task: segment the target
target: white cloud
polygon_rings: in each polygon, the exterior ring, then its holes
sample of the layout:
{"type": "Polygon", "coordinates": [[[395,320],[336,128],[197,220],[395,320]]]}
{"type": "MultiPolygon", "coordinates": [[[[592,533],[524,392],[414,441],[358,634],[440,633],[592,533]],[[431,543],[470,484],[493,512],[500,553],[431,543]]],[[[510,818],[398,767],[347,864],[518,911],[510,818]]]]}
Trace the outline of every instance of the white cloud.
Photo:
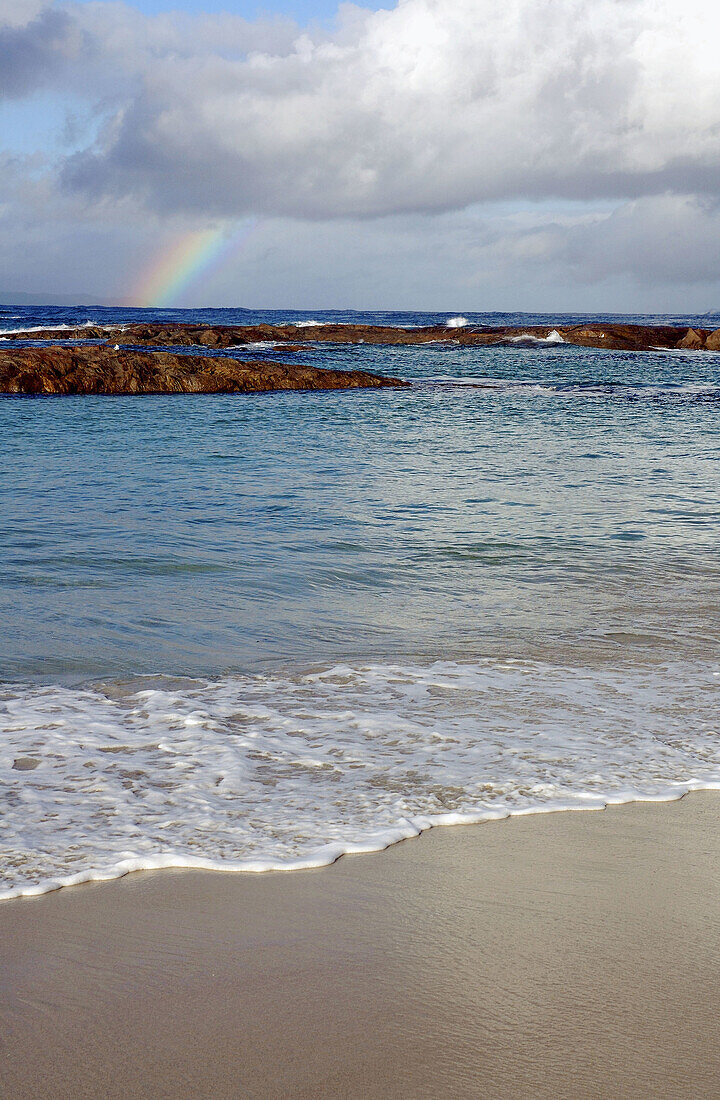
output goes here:
{"type": "Polygon", "coordinates": [[[0,0],[0,28],[7,29],[23,27],[37,18],[46,6],[46,0],[0,0]]]}
{"type": "Polygon", "coordinates": [[[350,296],[360,277],[412,290],[429,304],[431,286],[446,287],[460,309],[473,308],[473,297],[494,286],[539,288],[549,279],[567,290],[569,272],[578,284],[689,287],[717,283],[714,259],[720,239],[720,93],[715,46],[720,17],[709,0],[401,0],[395,9],[373,12],[343,4],[334,30],[301,30],[288,20],[247,21],[228,14],[200,18],[171,14],[149,18],[124,3],[0,2],[0,88],[16,99],[50,87],[87,105],[73,154],[14,166],[4,227],[11,242],[16,226],[33,224],[38,241],[53,236],[52,224],[75,225],[87,249],[106,231],[128,263],[134,249],[121,236],[162,240],[163,228],[256,215],[267,225],[268,292],[292,277],[290,262],[318,273],[316,283],[350,296]],[[497,212],[500,200],[513,207],[513,214],[497,212]]]}
{"type": "MultiPolygon", "coordinates": [[[[720,90],[710,41],[719,18],[707,0],[665,3],[654,0],[517,0],[400,0],[395,10],[364,13],[352,8],[334,36],[301,34],[289,42],[286,27],[275,42],[253,43],[246,23],[227,39],[221,27],[207,28],[194,50],[188,22],[183,50],[177,50],[177,26],[153,24],[149,43],[123,44],[124,64],[136,77],[99,144],[68,165],[67,181],[89,193],[133,193],[157,209],[201,209],[228,216],[256,212],[316,218],[448,210],[501,197],[631,197],[670,189],[714,191],[720,179],[720,90]]],[[[103,37],[104,4],[94,6],[94,40],[111,49],[103,37]]]]}

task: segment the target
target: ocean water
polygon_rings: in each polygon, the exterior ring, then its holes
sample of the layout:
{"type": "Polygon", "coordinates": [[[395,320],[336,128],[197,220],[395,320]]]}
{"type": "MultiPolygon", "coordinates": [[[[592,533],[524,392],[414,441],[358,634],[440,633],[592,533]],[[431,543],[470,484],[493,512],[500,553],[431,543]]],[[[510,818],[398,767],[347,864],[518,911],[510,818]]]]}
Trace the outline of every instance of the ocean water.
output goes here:
{"type": "MultiPolygon", "coordinates": [[[[435,824],[677,795],[694,788],[720,786],[720,355],[699,352],[615,352],[576,348],[554,341],[493,348],[314,345],[283,356],[256,342],[242,356],[364,368],[412,379],[411,390],[126,398],[0,398],[2,584],[0,593],[0,897],[152,866],[182,865],[254,870],[318,865],[347,852],[376,849],[435,824]]],[[[409,324],[446,322],[451,315],[5,308],[0,309],[0,336],[12,344],[14,328],[152,318],[224,322],[357,320],[409,324]]],[[[517,315],[465,315],[470,323],[524,323],[517,315]]],[[[527,325],[561,319],[526,316],[527,325]]]]}

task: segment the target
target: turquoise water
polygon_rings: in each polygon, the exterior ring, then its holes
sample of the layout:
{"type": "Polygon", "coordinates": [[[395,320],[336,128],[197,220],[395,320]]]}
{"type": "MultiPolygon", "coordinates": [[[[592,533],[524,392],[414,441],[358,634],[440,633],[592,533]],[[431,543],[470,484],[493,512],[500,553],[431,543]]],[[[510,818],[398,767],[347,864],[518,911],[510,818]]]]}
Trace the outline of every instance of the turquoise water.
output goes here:
{"type": "MultiPolygon", "coordinates": [[[[714,737],[720,628],[720,357],[709,353],[619,353],[567,347],[324,347],[297,352],[294,360],[401,375],[417,383],[410,390],[235,396],[0,399],[2,583],[0,673],[6,717],[0,776],[18,809],[5,820],[9,890],[135,865],[202,859],[223,865],[286,865],[402,836],[450,815],[472,820],[518,809],[661,793],[720,780],[714,737]],[[183,746],[171,766],[151,756],[182,727],[183,746]],[[87,815],[88,775],[99,824],[92,844],[87,815]],[[182,792],[163,809],[157,798],[170,782],[182,792]],[[67,819],[60,841],[55,834],[59,802],[67,819]],[[318,786],[327,764],[338,775],[318,786]]],[[[280,356],[255,348],[245,356],[280,356]]]]}
{"type": "Polygon", "coordinates": [[[4,477],[0,492],[5,567],[0,603],[4,640],[0,674],[7,677],[165,672],[211,674],[297,659],[494,652],[544,644],[548,631],[565,642],[659,631],[694,645],[707,602],[718,594],[720,356],[608,353],[569,348],[476,350],[354,348],[310,350],[303,357],[344,367],[363,366],[419,381],[411,391],[182,397],[26,399],[5,397],[0,404],[4,477]],[[434,379],[498,379],[492,388],[461,387],[434,379]],[[686,608],[689,618],[655,621],[676,602],[686,608]]]}

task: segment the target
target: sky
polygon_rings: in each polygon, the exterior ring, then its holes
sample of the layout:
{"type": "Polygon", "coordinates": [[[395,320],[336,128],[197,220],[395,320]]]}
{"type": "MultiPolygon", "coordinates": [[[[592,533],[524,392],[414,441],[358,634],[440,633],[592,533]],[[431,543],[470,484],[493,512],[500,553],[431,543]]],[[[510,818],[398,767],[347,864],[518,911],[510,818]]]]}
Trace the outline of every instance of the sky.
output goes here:
{"type": "MultiPolygon", "coordinates": [[[[284,17],[293,19],[300,27],[312,23],[332,24],[338,11],[338,4],[328,0],[285,0],[285,2],[260,2],[237,0],[233,3],[229,0],[176,0],[172,2],[165,0],[142,0],[132,6],[138,11],[151,16],[163,13],[180,12],[196,15],[226,13],[251,21],[263,18],[284,17]]],[[[392,7],[391,0],[386,3],[374,3],[362,5],[367,10],[375,10],[392,7]]]]}
{"type": "Polygon", "coordinates": [[[150,304],[304,308],[664,312],[696,313],[720,309],[720,82],[716,47],[720,14],[711,0],[401,0],[372,5],[303,0],[225,3],[221,0],[0,0],[0,298],[19,293],[150,304]]]}

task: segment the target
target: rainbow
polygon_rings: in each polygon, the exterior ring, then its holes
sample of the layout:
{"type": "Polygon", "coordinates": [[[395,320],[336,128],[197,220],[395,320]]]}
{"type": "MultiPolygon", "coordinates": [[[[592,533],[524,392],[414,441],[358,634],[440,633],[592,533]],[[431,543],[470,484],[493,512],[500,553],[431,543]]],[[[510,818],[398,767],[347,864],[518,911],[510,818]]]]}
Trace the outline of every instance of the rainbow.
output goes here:
{"type": "Polygon", "coordinates": [[[180,294],[189,289],[200,277],[209,278],[227,263],[246,242],[255,225],[253,221],[244,225],[231,234],[220,228],[192,231],[183,235],[180,240],[176,240],[144,270],[129,297],[143,306],[166,307],[174,303],[180,294]]]}

